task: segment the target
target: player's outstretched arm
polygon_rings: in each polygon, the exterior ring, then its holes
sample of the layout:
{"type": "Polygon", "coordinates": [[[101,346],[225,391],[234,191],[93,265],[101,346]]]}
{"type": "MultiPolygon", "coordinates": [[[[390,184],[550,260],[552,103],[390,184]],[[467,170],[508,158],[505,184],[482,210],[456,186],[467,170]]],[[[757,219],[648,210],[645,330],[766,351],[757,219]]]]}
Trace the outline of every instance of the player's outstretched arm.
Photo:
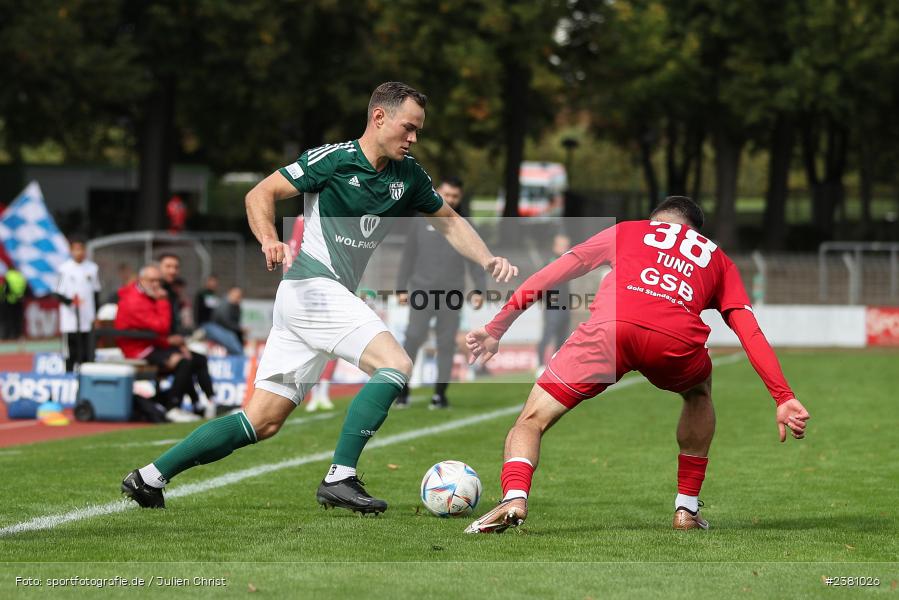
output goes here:
{"type": "Polygon", "coordinates": [[[520,285],[502,308],[486,326],[487,332],[499,341],[515,320],[530,306],[541,299],[544,293],[562,283],[581,276],[590,271],[591,267],[583,262],[579,257],[569,252],[565,254],[531,276],[520,285]]]}
{"type": "Polygon", "coordinates": [[[275,201],[297,196],[298,192],[294,186],[279,172],[275,172],[260,182],[246,194],[245,201],[248,221],[250,228],[261,245],[261,250],[265,256],[266,266],[270,272],[282,263],[289,264],[293,258],[288,245],[281,242],[274,224],[275,206],[275,201]]]}
{"type": "Polygon", "coordinates": [[[795,439],[804,438],[806,421],[810,418],[808,411],[795,397],[786,380],[777,357],[760,328],[751,309],[747,307],[731,309],[725,312],[724,318],[729,327],[736,333],[752,365],[765,384],[777,405],[776,419],[779,430],[781,442],[785,441],[788,428],[795,439]]]}
{"type": "MultiPolygon", "coordinates": [[[[585,261],[582,256],[572,251],[569,251],[530,277],[518,287],[503,307],[485,327],[470,332],[465,340],[472,353],[471,363],[482,356],[485,363],[498,351],[499,341],[515,320],[532,304],[541,298],[542,294],[559,284],[584,275],[604,260],[585,261]]],[[[602,241],[612,234],[600,233],[585,244],[578,247],[586,250],[580,254],[585,254],[589,257],[596,255],[599,259],[603,258],[601,253],[595,251],[589,247],[591,243],[600,248],[602,241]],[[593,243],[598,239],[600,243],[593,243]]]]}
{"type": "Polygon", "coordinates": [[[498,282],[507,282],[513,277],[518,276],[518,267],[511,264],[507,258],[494,256],[470,223],[444,202],[441,208],[436,212],[427,215],[428,220],[437,230],[443,234],[457,252],[480,265],[498,282]]]}

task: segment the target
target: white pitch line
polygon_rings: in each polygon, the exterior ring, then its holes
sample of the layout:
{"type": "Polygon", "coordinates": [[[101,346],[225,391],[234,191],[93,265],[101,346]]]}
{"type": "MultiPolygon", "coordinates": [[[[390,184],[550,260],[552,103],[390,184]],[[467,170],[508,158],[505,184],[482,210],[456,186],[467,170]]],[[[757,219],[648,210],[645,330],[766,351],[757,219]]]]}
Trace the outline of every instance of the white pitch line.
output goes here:
{"type": "MultiPolygon", "coordinates": [[[[166,494],[168,498],[185,497],[237,483],[246,479],[285,469],[330,459],[334,451],[325,451],[236,471],[200,482],[178,486],[166,494]]],[[[137,506],[128,500],[121,499],[110,503],[91,506],[66,513],[39,517],[0,529],[0,538],[30,531],[50,529],[63,524],[121,512],[137,506]]],[[[497,418],[518,413],[523,405],[515,405],[429,427],[421,428],[373,440],[367,444],[367,448],[380,448],[416,439],[459,429],[497,418]]],[[[608,389],[606,393],[647,382],[643,377],[633,377],[622,380],[608,389]]],[[[729,364],[737,361],[742,357],[742,353],[724,356],[712,362],[716,364],[729,364]]]]}
{"type": "Polygon", "coordinates": [[[180,441],[184,438],[171,438],[173,439],[151,440],[114,444],[98,444],[86,446],[83,448],[86,450],[92,449],[115,448],[124,448],[173,444],[180,441]]]}
{"type": "Polygon", "coordinates": [[[736,363],[742,360],[747,357],[744,352],[740,351],[741,352],[737,352],[720,356],[712,359],[713,366],[721,366],[736,363]]]}
{"type": "MultiPolygon", "coordinates": [[[[268,464],[240,470],[200,482],[178,486],[167,493],[167,498],[178,498],[208,491],[236,483],[252,477],[306,464],[330,459],[334,451],[326,451],[268,464]]],[[[49,529],[67,523],[121,512],[137,506],[128,500],[123,499],[105,504],[91,506],[66,513],[39,517],[0,529],[0,538],[30,531],[49,529]]],[[[379,448],[423,437],[450,431],[499,417],[516,413],[521,409],[520,405],[496,410],[430,427],[422,428],[374,440],[367,444],[367,448],[379,448]]]]}

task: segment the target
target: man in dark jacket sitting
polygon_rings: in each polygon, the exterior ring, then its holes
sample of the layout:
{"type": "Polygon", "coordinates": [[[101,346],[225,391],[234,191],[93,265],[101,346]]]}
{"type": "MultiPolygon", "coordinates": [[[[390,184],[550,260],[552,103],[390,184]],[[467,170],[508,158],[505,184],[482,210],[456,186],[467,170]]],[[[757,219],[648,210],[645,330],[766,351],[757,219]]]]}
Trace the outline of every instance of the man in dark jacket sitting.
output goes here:
{"type": "Polygon", "coordinates": [[[245,342],[244,337],[244,331],[241,325],[241,313],[242,291],[240,287],[235,286],[228,290],[225,302],[220,303],[213,311],[212,318],[212,322],[222,327],[235,335],[242,349],[245,342]]]}

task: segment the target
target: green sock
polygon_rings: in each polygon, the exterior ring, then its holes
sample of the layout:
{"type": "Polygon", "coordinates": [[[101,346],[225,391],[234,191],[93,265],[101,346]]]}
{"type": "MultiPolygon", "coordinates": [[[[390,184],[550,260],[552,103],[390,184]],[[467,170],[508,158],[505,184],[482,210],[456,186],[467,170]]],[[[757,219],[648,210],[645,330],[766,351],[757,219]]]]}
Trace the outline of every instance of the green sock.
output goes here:
{"type": "Polygon", "coordinates": [[[407,382],[407,377],[400,371],[388,368],[383,368],[375,371],[369,382],[356,395],[349,408],[333,458],[334,464],[355,468],[364,447],[368,440],[378,429],[386,418],[390,406],[407,382]]]}
{"type": "Polygon", "coordinates": [[[166,480],[191,467],[216,461],[229,455],[235,450],[257,441],[255,431],[244,413],[238,412],[207,422],[196,429],[186,438],[159,457],[153,463],[166,480]]]}

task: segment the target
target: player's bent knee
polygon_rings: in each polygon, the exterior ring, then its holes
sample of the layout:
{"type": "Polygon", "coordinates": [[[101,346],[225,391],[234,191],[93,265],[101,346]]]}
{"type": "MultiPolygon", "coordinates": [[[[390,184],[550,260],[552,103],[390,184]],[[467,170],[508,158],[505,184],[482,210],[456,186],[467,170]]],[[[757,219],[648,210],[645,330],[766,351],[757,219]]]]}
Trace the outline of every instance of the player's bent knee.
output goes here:
{"type": "Polygon", "coordinates": [[[682,398],[687,402],[711,402],[711,386],[709,381],[705,381],[681,393],[682,398]]]}
{"type": "Polygon", "coordinates": [[[263,413],[261,414],[256,414],[249,418],[250,421],[256,434],[257,441],[261,441],[273,437],[281,428],[286,419],[286,415],[263,413]]]}
{"type": "Polygon", "coordinates": [[[256,433],[257,440],[260,441],[273,437],[281,428],[284,422],[268,421],[260,425],[255,425],[254,429],[256,433]]]}
{"type": "Polygon", "coordinates": [[[536,385],[515,424],[540,429],[541,433],[546,431],[569,410],[540,387],[536,385]]]}
{"type": "Polygon", "coordinates": [[[535,412],[530,412],[528,413],[522,413],[519,417],[516,423],[516,426],[520,426],[527,427],[539,430],[541,433],[547,431],[555,421],[545,413],[535,412]]]}
{"type": "Polygon", "coordinates": [[[392,357],[386,361],[386,364],[381,368],[390,368],[399,371],[404,374],[407,378],[411,376],[413,365],[412,361],[404,351],[401,356],[392,357]]]}
{"type": "Polygon", "coordinates": [[[271,414],[256,414],[250,415],[248,410],[247,415],[255,433],[257,441],[261,441],[273,437],[281,428],[286,419],[286,416],[271,414]]]}
{"type": "Polygon", "coordinates": [[[247,418],[254,430],[258,441],[274,436],[279,430],[296,405],[286,397],[257,387],[245,411],[247,418]]]}

